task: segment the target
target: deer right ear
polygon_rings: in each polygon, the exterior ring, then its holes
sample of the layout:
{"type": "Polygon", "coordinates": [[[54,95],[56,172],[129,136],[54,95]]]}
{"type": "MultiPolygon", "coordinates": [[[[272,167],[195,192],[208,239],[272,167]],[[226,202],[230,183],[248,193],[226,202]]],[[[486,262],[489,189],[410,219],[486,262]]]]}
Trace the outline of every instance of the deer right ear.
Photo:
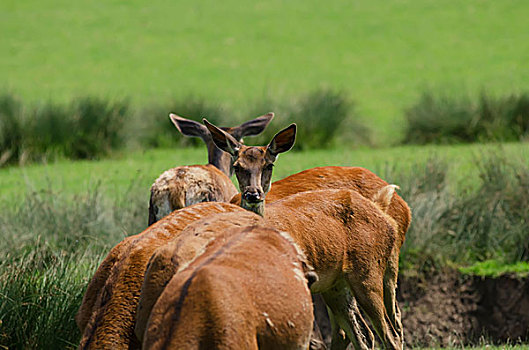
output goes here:
{"type": "Polygon", "coordinates": [[[178,115],[172,113],[168,115],[175,126],[183,135],[187,136],[196,137],[200,137],[205,140],[208,135],[208,129],[203,125],[198,122],[178,116],[178,115]]]}
{"type": "Polygon", "coordinates": [[[295,142],[296,132],[296,124],[291,124],[291,125],[277,133],[274,137],[270,143],[267,148],[270,153],[274,156],[280,153],[286,152],[292,148],[295,142]]]}
{"type": "Polygon", "coordinates": [[[229,153],[233,156],[237,156],[238,152],[242,145],[239,141],[238,141],[232,136],[214,125],[210,123],[205,119],[203,119],[203,122],[209,131],[211,135],[213,141],[218,148],[224,151],[229,153]]]}

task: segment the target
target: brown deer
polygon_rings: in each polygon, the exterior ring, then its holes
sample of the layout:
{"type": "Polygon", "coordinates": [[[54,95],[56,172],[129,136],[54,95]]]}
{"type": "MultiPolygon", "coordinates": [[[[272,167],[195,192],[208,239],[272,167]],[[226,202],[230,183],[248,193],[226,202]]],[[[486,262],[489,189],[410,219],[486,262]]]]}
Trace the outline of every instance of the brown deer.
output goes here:
{"type": "MultiPolygon", "coordinates": [[[[278,190],[276,198],[282,198],[297,192],[323,188],[348,188],[356,190],[366,198],[377,201],[384,198],[388,198],[387,202],[382,205],[381,209],[386,210],[391,208],[390,216],[397,222],[398,228],[395,232],[395,241],[384,277],[384,304],[387,310],[390,324],[399,334],[398,338],[402,340],[402,328],[400,320],[400,312],[396,303],[395,293],[398,270],[398,255],[411,219],[410,211],[407,205],[398,195],[394,194],[395,186],[391,186],[366,169],[352,168],[357,171],[341,172],[339,167],[335,167],[334,175],[339,174],[329,181],[323,168],[314,169],[310,176],[299,184],[295,181],[285,181],[284,191],[278,190]],[[392,200],[395,195],[396,200],[392,200]]],[[[218,147],[232,154],[234,161],[234,167],[241,191],[240,203],[242,207],[252,210],[262,215],[264,211],[264,201],[266,194],[270,188],[270,180],[274,158],[269,156],[269,149],[272,143],[266,147],[248,147],[238,142],[221,130],[208,122],[204,121],[218,147]],[[259,195],[251,195],[255,192],[259,195]]],[[[292,147],[295,137],[295,129],[287,143],[292,147]]],[[[277,183],[274,183],[274,192],[277,183]]]]}
{"type": "MultiPolygon", "coordinates": [[[[149,216],[148,225],[152,224],[173,211],[190,205],[206,201],[228,202],[238,192],[230,179],[233,174],[230,155],[216,147],[207,128],[203,125],[195,121],[183,118],[174,114],[170,114],[170,119],[179,131],[185,136],[200,137],[207,146],[208,154],[208,164],[202,165],[182,166],[170,169],[162,173],[155,181],[151,187],[151,193],[149,207],[149,216]]],[[[244,136],[259,135],[275,116],[272,112],[234,127],[221,128],[240,142],[244,136]]]]}
{"type": "MultiPolygon", "coordinates": [[[[366,199],[355,191],[345,190],[321,190],[303,192],[269,204],[266,211],[264,220],[268,226],[291,233],[294,239],[306,254],[309,264],[314,264],[316,272],[322,275],[321,280],[312,285],[311,290],[316,293],[321,293],[333,313],[336,323],[344,329],[349,339],[353,341],[356,348],[369,348],[373,343],[372,335],[358,311],[350,313],[351,291],[372,321],[386,346],[393,348],[401,348],[400,340],[390,323],[383,302],[383,277],[395,239],[396,223],[379,208],[387,204],[391,197],[381,197],[377,203],[366,199]]],[[[192,223],[171,242],[157,249],[149,262],[141,292],[135,331],[138,338],[142,339],[150,316],[152,320],[153,306],[166,290],[166,286],[176,273],[184,268],[213,240],[222,240],[217,234],[217,227],[224,225],[261,224],[263,220],[251,213],[232,212],[208,217],[192,223]]],[[[265,259],[260,262],[265,268],[272,259],[265,259]]]]}
{"type": "Polygon", "coordinates": [[[189,224],[208,215],[224,212],[246,212],[240,207],[226,203],[207,202],[197,204],[174,212],[139,234],[125,238],[122,242],[115,246],[101,264],[89,284],[83,298],[82,304],[76,316],[76,322],[82,334],[79,349],[95,349],[104,348],[121,349],[138,348],[139,344],[135,338],[134,333],[135,315],[146,266],[153,252],[159,247],[173,239],[189,224]]]}
{"type": "MultiPolygon", "coordinates": [[[[400,249],[405,240],[405,236],[411,222],[411,210],[405,201],[391,187],[386,187],[390,185],[372,172],[364,168],[356,167],[325,166],[308,169],[272,183],[270,191],[266,195],[265,202],[270,203],[300,192],[321,189],[351,189],[356,191],[366,198],[376,200],[383,196],[390,196],[389,203],[385,209],[389,215],[395,220],[398,226],[398,234],[384,279],[384,303],[391,321],[395,328],[402,336],[403,330],[400,318],[400,312],[396,298],[396,288],[398,273],[398,266],[400,249]]],[[[237,204],[241,203],[241,193],[232,198],[232,203],[237,204]]]]}
{"type": "Polygon", "coordinates": [[[301,251],[297,249],[290,235],[263,226],[265,220],[247,211],[243,213],[235,212],[209,216],[190,225],[172,242],[158,249],[151,259],[142,288],[135,331],[141,340],[145,329],[143,347],[151,349],[193,349],[204,348],[233,349],[237,348],[254,349],[307,349],[312,328],[313,317],[310,295],[305,276],[310,270],[301,251]],[[141,323],[142,306],[148,309],[148,322],[141,323]],[[172,277],[165,274],[168,268],[174,270],[172,277]],[[148,290],[155,286],[154,293],[148,290]]]}

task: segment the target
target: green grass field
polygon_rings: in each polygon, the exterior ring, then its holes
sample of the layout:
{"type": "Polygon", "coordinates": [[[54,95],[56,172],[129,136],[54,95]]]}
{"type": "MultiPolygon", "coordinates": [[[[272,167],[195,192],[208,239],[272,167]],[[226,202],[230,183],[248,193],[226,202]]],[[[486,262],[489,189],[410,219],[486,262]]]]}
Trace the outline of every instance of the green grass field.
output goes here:
{"type": "MultiPolygon", "coordinates": [[[[482,90],[497,96],[529,90],[529,42],[527,38],[527,16],[529,3],[523,1],[383,0],[353,2],[304,0],[253,2],[204,0],[199,2],[127,1],[2,0],[0,6],[0,89],[19,96],[26,102],[66,103],[79,96],[97,96],[106,100],[129,98],[135,110],[158,106],[174,98],[199,97],[234,112],[233,120],[248,119],[268,101],[289,101],[321,87],[345,91],[354,102],[366,125],[374,132],[374,144],[382,148],[342,148],[285,153],[276,162],[274,181],[310,167],[329,165],[364,166],[401,187],[400,192],[413,208],[414,220],[401,253],[402,270],[424,271],[441,266],[459,267],[463,273],[489,275],[510,272],[528,275],[527,222],[524,209],[529,207],[529,145],[523,143],[388,147],[401,139],[405,126],[404,109],[416,102],[425,90],[456,97],[477,97],[482,90]]],[[[161,172],[173,166],[207,163],[205,148],[160,149],[130,152],[130,147],[97,161],[58,161],[0,168],[0,331],[0,348],[76,348],[79,337],[73,318],[91,276],[109,249],[124,237],[145,229],[150,185],[161,172]]],[[[484,344],[477,349],[529,349],[525,346],[492,346],[484,344]]]]}
{"type": "MultiPolygon", "coordinates": [[[[28,190],[59,189],[64,193],[77,194],[96,184],[100,184],[109,196],[115,196],[125,191],[132,185],[141,187],[148,201],[149,187],[161,172],[174,166],[207,163],[207,156],[204,148],[189,149],[159,149],[114,156],[113,158],[97,161],[59,161],[45,165],[36,164],[23,167],[12,167],[0,169],[1,184],[0,189],[0,204],[10,205],[25,195],[28,190]]],[[[476,179],[477,173],[476,160],[481,158],[485,153],[494,152],[504,154],[516,162],[529,164],[529,147],[525,144],[506,144],[443,146],[405,146],[375,150],[367,149],[346,149],[318,150],[307,152],[291,152],[281,155],[274,170],[274,180],[280,179],[296,172],[313,167],[330,165],[345,166],[362,166],[382,175],[391,170],[408,170],[414,166],[424,164],[428,159],[435,158],[445,159],[451,166],[451,174],[454,185],[471,185],[476,179]]],[[[398,178],[393,180],[398,183],[398,178]]]]}
{"type": "Polygon", "coordinates": [[[134,103],[143,105],[175,96],[199,95],[227,104],[244,114],[252,102],[265,96],[282,97],[294,96],[321,86],[335,87],[349,92],[369,125],[375,129],[377,141],[382,143],[395,140],[402,130],[402,109],[414,102],[425,88],[446,90],[453,94],[477,94],[482,88],[497,94],[529,89],[529,43],[526,39],[528,3],[520,0],[506,2],[473,0],[462,3],[457,1],[405,0],[347,2],[339,1],[273,1],[251,3],[229,0],[221,3],[209,0],[192,3],[157,1],[146,4],[140,1],[108,1],[99,3],[83,0],[74,3],[60,0],[24,1],[5,0],[0,3],[0,71],[0,86],[32,100],[49,99],[63,101],[81,95],[131,97],[134,103]]]}

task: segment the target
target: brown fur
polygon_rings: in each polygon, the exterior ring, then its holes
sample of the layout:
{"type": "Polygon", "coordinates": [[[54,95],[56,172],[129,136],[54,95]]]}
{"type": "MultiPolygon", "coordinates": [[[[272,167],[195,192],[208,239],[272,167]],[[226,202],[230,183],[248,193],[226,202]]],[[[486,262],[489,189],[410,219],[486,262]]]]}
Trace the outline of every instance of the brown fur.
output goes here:
{"type": "Polygon", "coordinates": [[[138,339],[142,341],[146,324],[154,304],[169,281],[180,267],[188,263],[201,254],[208,243],[219,235],[219,232],[223,232],[234,227],[240,227],[243,225],[253,225],[262,224],[264,221],[261,217],[253,213],[246,211],[238,211],[234,213],[226,213],[207,216],[190,224],[174,239],[156,249],[151,257],[146,269],[144,280],[141,289],[140,299],[136,316],[136,322],[135,333],[138,339]]]}
{"type": "MultiPolygon", "coordinates": [[[[376,201],[380,195],[379,191],[387,188],[388,183],[367,169],[359,167],[326,166],[313,168],[294,174],[273,183],[270,190],[266,195],[266,203],[270,203],[300,192],[321,189],[348,189],[355,190],[364,197],[376,201]]],[[[389,216],[393,218],[397,224],[398,228],[394,250],[388,263],[385,279],[384,298],[386,307],[393,325],[402,334],[403,330],[400,318],[400,311],[396,302],[395,294],[398,272],[398,265],[400,249],[405,240],[405,236],[411,221],[411,211],[406,202],[395,192],[390,200],[386,210],[389,216]]],[[[241,195],[237,194],[230,202],[238,205],[241,200],[241,195]]]]}
{"type": "MultiPolygon", "coordinates": [[[[180,269],[163,289],[152,310],[145,334],[144,347],[155,349],[173,348],[178,349],[208,348],[229,349],[245,348],[280,349],[307,349],[313,320],[310,296],[302,268],[306,265],[302,253],[293,246],[291,238],[274,230],[254,225],[264,221],[253,213],[231,213],[212,216],[195,223],[184,230],[179,238],[163,248],[167,253],[171,252],[171,262],[164,262],[180,269]],[[253,226],[240,227],[249,224],[253,226]]],[[[146,302],[144,289],[155,284],[143,284],[141,303],[146,302]]],[[[146,281],[155,275],[146,275],[146,281]]],[[[168,282],[164,278],[162,286],[168,282]]]]}
{"type": "MultiPolygon", "coordinates": [[[[361,346],[367,347],[366,343],[372,343],[371,334],[358,312],[354,314],[349,314],[351,297],[347,298],[350,287],[375,325],[385,344],[393,348],[401,347],[399,339],[392,327],[383,305],[383,276],[394,244],[397,227],[396,223],[372,202],[353,191],[345,190],[323,190],[299,193],[269,205],[265,215],[266,223],[277,229],[292,233],[294,239],[306,253],[310,265],[314,264],[316,272],[322,276],[320,282],[315,283],[312,288],[314,292],[321,292],[332,309],[339,325],[361,346]],[[360,334],[356,328],[370,334],[360,334]],[[352,328],[349,322],[355,323],[352,328]]],[[[232,225],[253,219],[252,224],[259,222],[254,213],[236,213],[215,215],[192,223],[172,242],[160,248],[154,253],[146,273],[140,299],[136,329],[136,334],[141,338],[152,307],[179,266],[193,259],[197,252],[215,236],[215,226],[210,227],[212,219],[217,219],[216,226],[232,225]]]]}
{"type": "Polygon", "coordinates": [[[133,348],[135,343],[134,330],[134,319],[145,269],[150,257],[156,248],[166,243],[175,237],[190,223],[208,215],[222,212],[245,211],[241,208],[227,203],[201,203],[175,212],[139,234],[127,238],[113,249],[97,270],[88,287],[76,319],[82,334],[80,349],[97,349],[101,348],[124,349],[133,348]]]}
{"type": "MultiPolygon", "coordinates": [[[[276,134],[268,146],[254,147],[245,146],[224,131],[209,123],[205,122],[217,147],[233,155],[235,173],[238,179],[241,192],[240,203],[242,207],[264,216],[265,197],[270,188],[270,181],[274,162],[278,153],[288,151],[294,144],[296,132],[295,123],[276,134]]],[[[402,329],[400,321],[400,313],[396,305],[395,294],[398,265],[398,255],[401,243],[400,231],[395,231],[394,240],[400,241],[395,245],[388,264],[384,269],[387,273],[382,277],[384,282],[384,300],[386,308],[390,314],[389,319],[391,326],[399,332],[398,338],[402,339],[402,329]]],[[[312,189],[326,188],[328,181],[321,173],[316,172],[316,181],[305,181],[309,188],[304,188],[303,184],[296,187],[297,182],[291,182],[291,187],[285,191],[291,194],[312,189]],[[323,187],[318,186],[323,183],[323,187]]],[[[394,191],[393,186],[389,191],[381,186],[372,194],[368,198],[384,199],[389,200],[394,191]],[[388,193],[381,195],[380,190],[388,193]]],[[[385,331],[381,323],[376,329],[386,345],[394,346],[403,341],[399,340],[394,342],[385,331]]],[[[348,327],[348,338],[355,342],[355,335],[360,332],[359,327],[355,327],[354,320],[350,319],[353,330],[348,327]]],[[[336,333],[333,333],[333,347],[337,342],[336,333]]],[[[362,320],[361,315],[355,311],[357,320],[362,320]]],[[[356,347],[364,347],[363,344],[354,343],[356,347]]],[[[341,183],[339,188],[350,188],[341,183]]],[[[382,207],[387,208],[390,203],[385,203],[382,207]]],[[[340,299],[346,299],[348,295],[342,295],[340,299]]],[[[330,247],[319,247],[322,249],[330,247]]],[[[342,306],[346,305],[342,301],[342,306]]]]}
{"type": "Polygon", "coordinates": [[[354,191],[344,190],[318,190],[298,193],[269,204],[265,212],[266,223],[275,228],[289,232],[305,253],[310,264],[314,267],[320,279],[310,288],[314,292],[322,292],[326,302],[338,319],[338,323],[346,332],[352,341],[359,341],[351,327],[348,312],[343,310],[344,305],[338,305],[346,287],[350,288],[357,301],[371,320],[384,345],[391,348],[402,348],[400,337],[394,329],[384,307],[384,275],[396,241],[397,224],[373,203],[354,191]]]}

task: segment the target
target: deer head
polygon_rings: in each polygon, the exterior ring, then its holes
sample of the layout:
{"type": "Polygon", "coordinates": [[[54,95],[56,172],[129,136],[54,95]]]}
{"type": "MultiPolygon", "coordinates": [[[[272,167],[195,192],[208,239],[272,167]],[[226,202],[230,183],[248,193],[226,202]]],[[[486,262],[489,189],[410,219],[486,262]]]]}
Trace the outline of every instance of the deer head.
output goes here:
{"type": "MultiPolygon", "coordinates": [[[[231,162],[231,155],[217,148],[208,129],[203,125],[198,122],[178,116],[172,113],[169,116],[176,128],[185,136],[200,137],[206,144],[208,151],[208,163],[213,165],[230,177],[232,176],[234,171],[231,162]]],[[[252,136],[260,134],[267,126],[274,117],[272,112],[267,114],[246,122],[236,127],[224,127],[220,128],[242,144],[242,138],[246,136],[252,136]]]]}
{"type": "Polygon", "coordinates": [[[264,201],[266,194],[270,189],[273,166],[279,154],[289,150],[294,146],[296,131],[296,124],[292,124],[276,134],[267,146],[246,146],[225,131],[215,126],[204,119],[203,121],[210,132],[213,141],[218,147],[232,156],[232,164],[239,183],[239,188],[241,192],[241,206],[260,215],[264,214],[264,201]]]}

